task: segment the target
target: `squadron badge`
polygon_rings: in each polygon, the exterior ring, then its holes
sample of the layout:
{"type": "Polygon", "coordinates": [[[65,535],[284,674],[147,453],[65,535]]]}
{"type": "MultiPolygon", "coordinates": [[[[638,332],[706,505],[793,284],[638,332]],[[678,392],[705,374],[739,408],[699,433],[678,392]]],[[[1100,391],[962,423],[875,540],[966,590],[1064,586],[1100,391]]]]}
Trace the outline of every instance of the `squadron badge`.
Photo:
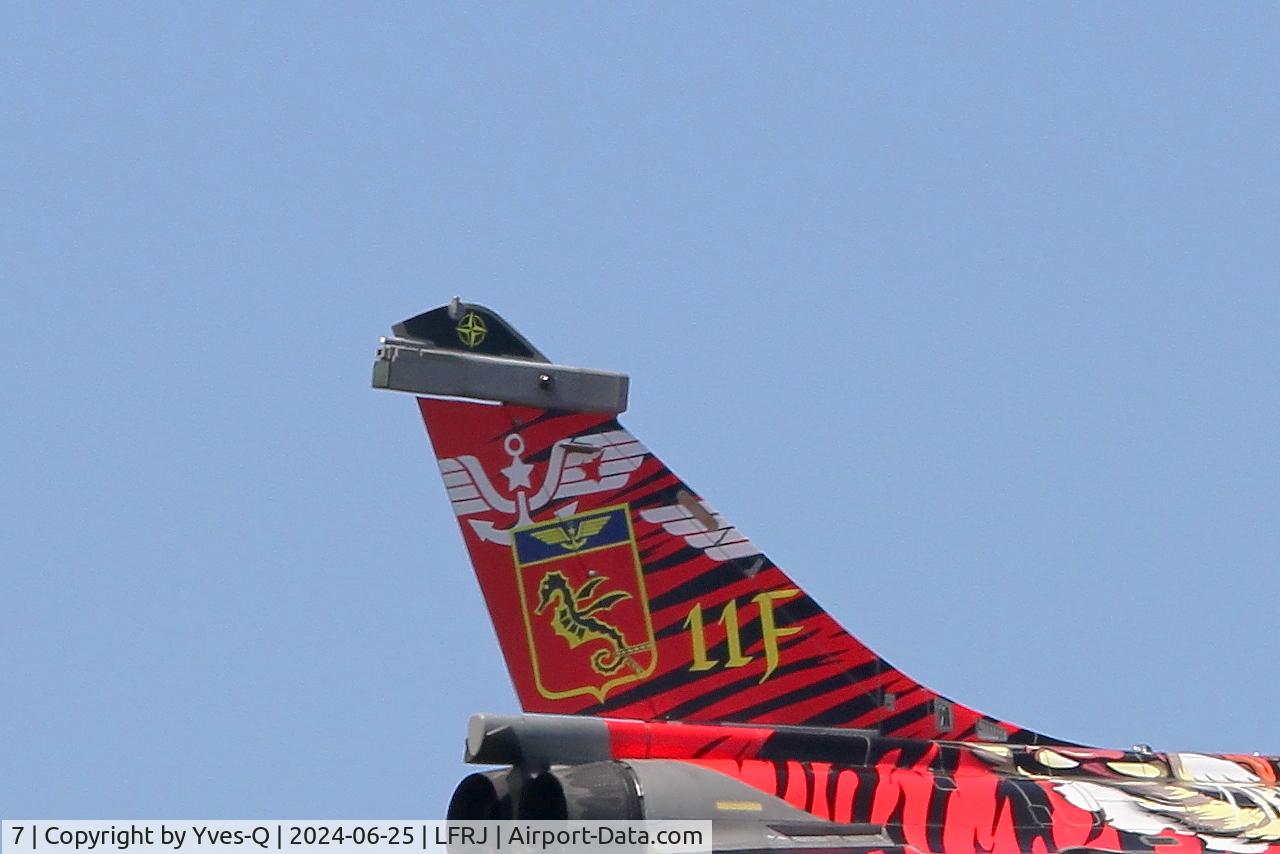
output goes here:
{"type": "Polygon", "coordinates": [[[537,691],[549,700],[589,694],[601,702],[616,687],[646,678],[656,668],[656,648],[641,566],[630,521],[628,505],[618,505],[514,529],[512,543],[518,587],[537,691]]]}

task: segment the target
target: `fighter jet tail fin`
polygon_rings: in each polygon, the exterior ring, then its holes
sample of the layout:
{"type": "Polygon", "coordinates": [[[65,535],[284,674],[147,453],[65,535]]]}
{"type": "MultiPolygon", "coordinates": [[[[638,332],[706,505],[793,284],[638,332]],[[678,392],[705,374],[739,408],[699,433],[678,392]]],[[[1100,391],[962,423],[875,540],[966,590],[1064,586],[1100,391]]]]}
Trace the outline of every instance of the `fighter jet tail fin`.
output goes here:
{"type": "Polygon", "coordinates": [[[626,718],[864,728],[903,738],[1060,743],[948,700],[898,671],[841,626],[721,513],[618,422],[616,415],[626,407],[626,376],[554,365],[488,308],[454,303],[396,326],[399,339],[384,339],[374,384],[414,392],[520,702],[526,711],[626,718]]]}

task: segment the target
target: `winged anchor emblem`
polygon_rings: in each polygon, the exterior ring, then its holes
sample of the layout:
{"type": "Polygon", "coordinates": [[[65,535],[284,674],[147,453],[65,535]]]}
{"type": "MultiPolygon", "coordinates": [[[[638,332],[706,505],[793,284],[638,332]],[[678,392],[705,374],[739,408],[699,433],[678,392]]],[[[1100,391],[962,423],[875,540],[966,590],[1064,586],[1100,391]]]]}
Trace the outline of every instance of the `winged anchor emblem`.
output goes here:
{"type": "MultiPolygon", "coordinates": [[[[617,429],[558,440],[552,447],[545,465],[525,461],[526,443],[518,432],[505,436],[502,449],[510,462],[494,472],[497,484],[476,456],[466,455],[441,459],[440,468],[456,516],[466,518],[470,528],[484,541],[505,545],[511,544],[511,529],[533,524],[533,515],[554,502],[618,489],[626,485],[632,473],[639,468],[648,450],[625,430],[617,429]],[[510,522],[501,526],[495,518],[510,522]]],[[[566,544],[592,534],[579,528],[563,529],[566,544]]],[[[571,501],[555,510],[555,516],[571,516],[577,511],[577,501],[571,501]]],[[[580,543],[565,550],[581,548],[580,543]]]]}

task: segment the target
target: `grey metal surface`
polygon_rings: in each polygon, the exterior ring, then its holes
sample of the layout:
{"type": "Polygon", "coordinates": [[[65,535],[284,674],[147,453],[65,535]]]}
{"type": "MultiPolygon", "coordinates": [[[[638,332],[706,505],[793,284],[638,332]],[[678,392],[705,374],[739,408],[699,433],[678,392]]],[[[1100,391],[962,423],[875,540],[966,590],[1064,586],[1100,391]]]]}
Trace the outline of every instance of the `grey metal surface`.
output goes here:
{"type": "Polygon", "coordinates": [[[520,765],[531,772],[554,765],[566,765],[603,761],[612,758],[607,723],[598,718],[551,715],[509,715],[482,713],[471,716],[469,721],[464,761],[474,764],[520,765]]]}
{"type": "Polygon", "coordinates": [[[701,820],[710,818],[717,821],[784,822],[813,823],[822,821],[816,817],[758,789],[729,776],[688,763],[672,760],[624,760],[636,773],[644,800],[645,818],[650,819],[679,820],[701,820]]]}
{"type": "Polygon", "coordinates": [[[765,852],[837,850],[846,852],[890,847],[893,843],[880,825],[833,823],[809,813],[730,776],[683,762],[671,760],[628,760],[623,763],[633,769],[639,785],[646,819],[689,820],[714,820],[713,845],[715,851],[760,851],[765,852]]]}
{"type": "Polygon", "coordinates": [[[382,338],[374,364],[372,385],[376,388],[422,394],[470,398],[519,404],[549,409],[616,414],[626,410],[629,380],[626,374],[553,364],[435,349],[419,341],[382,338]]]}

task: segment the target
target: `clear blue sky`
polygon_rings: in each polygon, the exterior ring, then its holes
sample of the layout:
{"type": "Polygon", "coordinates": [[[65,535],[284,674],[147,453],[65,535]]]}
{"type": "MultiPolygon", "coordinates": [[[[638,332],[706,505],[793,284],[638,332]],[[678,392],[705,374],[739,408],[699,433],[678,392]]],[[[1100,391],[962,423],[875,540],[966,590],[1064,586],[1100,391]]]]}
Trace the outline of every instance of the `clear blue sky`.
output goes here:
{"type": "Polygon", "coordinates": [[[1266,4],[700,5],[7,4],[0,14],[0,275],[0,351],[5,363],[0,441],[0,813],[10,817],[438,817],[457,778],[467,714],[516,708],[412,399],[368,388],[374,344],[392,323],[457,295],[498,308],[553,358],[632,374],[632,410],[623,421],[861,637],[923,682],[993,714],[1066,738],[1113,746],[1280,752],[1275,640],[1280,499],[1278,102],[1280,13],[1266,4]]]}

